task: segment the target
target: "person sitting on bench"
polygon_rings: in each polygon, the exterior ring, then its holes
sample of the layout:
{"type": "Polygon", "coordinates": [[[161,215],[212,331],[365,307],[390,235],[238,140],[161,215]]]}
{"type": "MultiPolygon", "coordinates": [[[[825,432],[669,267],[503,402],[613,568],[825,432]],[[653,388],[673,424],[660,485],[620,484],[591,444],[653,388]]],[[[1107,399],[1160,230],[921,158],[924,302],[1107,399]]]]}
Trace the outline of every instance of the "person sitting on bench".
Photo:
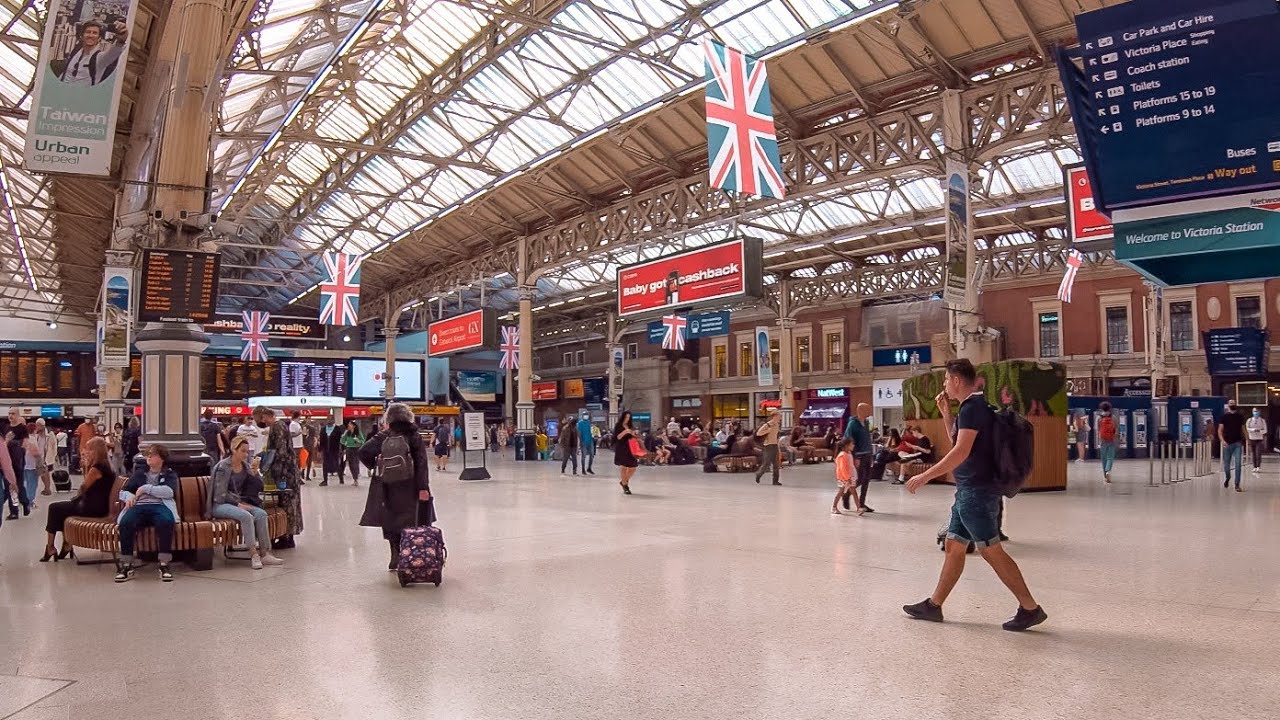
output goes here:
{"type": "Polygon", "coordinates": [[[902,472],[903,465],[908,462],[933,463],[933,449],[932,444],[928,437],[920,433],[912,435],[915,441],[908,441],[905,436],[898,444],[894,450],[896,458],[889,463],[896,477],[893,484],[904,484],[907,479],[902,472]]]}
{"type": "Polygon", "coordinates": [[[115,583],[130,581],[134,577],[133,561],[136,533],[141,528],[154,526],[156,535],[160,578],[163,582],[170,582],[175,578],[170,568],[174,530],[179,515],[174,498],[179,482],[176,473],[165,465],[170,452],[163,445],[153,444],[144,451],[146,465],[135,471],[119,494],[124,507],[118,519],[120,548],[115,583]]]}

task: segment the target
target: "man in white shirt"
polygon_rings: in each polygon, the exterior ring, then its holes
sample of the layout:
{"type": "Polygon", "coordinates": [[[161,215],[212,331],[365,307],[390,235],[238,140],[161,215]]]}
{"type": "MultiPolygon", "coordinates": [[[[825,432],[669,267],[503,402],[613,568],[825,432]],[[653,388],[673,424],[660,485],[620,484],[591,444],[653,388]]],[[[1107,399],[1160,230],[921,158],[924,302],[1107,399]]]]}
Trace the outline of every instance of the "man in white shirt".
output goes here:
{"type": "Polygon", "coordinates": [[[301,416],[300,412],[295,410],[292,414],[289,426],[289,430],[291,442],[291,447],[298,462],[300,469],[303,466],[301,453],[304,447],[304,429],[301,422],[301,416]]]}
{"type": "Polygon", "coordinates": [[[1248,442],[1250,449],[1253,467],[1251,472],[1258,475],[1261,471],[1262,456],[1265,449],[1267,430],[1266,420],[1261,417],[1261,408],[1254,408],[1250,417],[1246,422],[1246,428],[1248,442]]]}
{"type": "Polygon", "coordinates": [[[680,433],[680,426],[674,417],[672,417],[666,427],[667,435],[674,435],[680,433]]]}
{"type": "Polygon", "coordinates": [[[62,467],[67,467],[69,463],[69,447],[68,443],[69,435],[63,430],[59,429],[55,434],[57,453],[57,463],[62,467]]]}

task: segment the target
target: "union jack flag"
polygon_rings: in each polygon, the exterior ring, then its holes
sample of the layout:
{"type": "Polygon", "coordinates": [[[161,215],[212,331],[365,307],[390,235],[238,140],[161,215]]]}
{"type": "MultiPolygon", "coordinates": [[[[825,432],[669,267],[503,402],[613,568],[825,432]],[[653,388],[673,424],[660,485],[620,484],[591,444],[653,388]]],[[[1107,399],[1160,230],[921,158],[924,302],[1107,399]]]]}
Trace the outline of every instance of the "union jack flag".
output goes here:
{"type": "Polygon", "coordinates": [[[502,340],[500,346],[501,354],[499,364],[500,369],[518,369],[520,364],[519,359],[520,352],[519,345],[519,328],[512,326],[502,327],[502,340]]]}
{"type": "Polygon", "coordinates": [[[240,356],[242,360],[256,362],[264,362],[269,360],[266,345],[268,338],[268,330],[270,318],[270,313],[263,311],[242,311],[242,319],[243,323],[240,335],[245,342],[240,356]]]}
{"type": "Polygon", "coordinates": [[[1075,280],[1083,260],[1083,256],[1078,250],[1070,250],[1066,261],[1067,269],[1059,287],[1057,296],[1059,300],[1069,303],[1071,302],[1072,291],[1075,280]]]}
{"type": "Polygon", "coordinates": [[[319,286],[321,299],[319,322],[323,324],[342,326],[353,326],[359,323],[359,304],[361,268],[366,256],[359,254],[335,253],[323,253],[323,259],[325,278],[319,286]]]}
{"type": "Polygon", "coordinates": [[[710,180],[713,187],[754,195],[782,199],[785,195],[785,187],[773,115],[770,91],[764,62],[751,57],[742,52],[708,40],[704,45],[707,87],[705,96],[710,180]]]}
{"type": "Polygon", "coordinates": [[[663,350],[684,351],[686,343],[685,338],[688,321],[686,317],[677,315],[669,315],[662,318],[664,329],[662,344],[663,350]]]}

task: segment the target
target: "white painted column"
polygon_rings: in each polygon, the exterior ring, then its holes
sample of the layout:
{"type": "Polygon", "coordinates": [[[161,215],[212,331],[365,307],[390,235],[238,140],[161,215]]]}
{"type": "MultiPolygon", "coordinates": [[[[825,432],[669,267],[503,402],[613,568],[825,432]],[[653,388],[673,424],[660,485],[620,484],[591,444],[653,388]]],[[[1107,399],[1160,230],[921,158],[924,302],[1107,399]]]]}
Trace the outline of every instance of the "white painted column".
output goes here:
{"type": "Polygon", "coordinates": [[[520,366],[518,385],[518,400],[516,406],[517,434],[533,434],[536,427],[532,397],[533,352],[532,347],[533,326],[532,307],[535,290],[533,286],[522,285],[518,288],[519,308],[519,326],[520,366]]]}
{"type": "Polygon", "coordinates": [[[169,463],[182,476],[209,474],[210,466],[198,428],[200,405],[200,359],[209,342],[209,337],[193,324],[148,323],[138,335],[135,343],[142,356],[142,444],[162,443],[172,452],[169,463]]]}
{"type": "Polygon", "coordinates": [[[385,392],[385,398],[388,403],[396,399],[395,377],[396,373],[396,341],[399,331],[396,326],[388,326],[384,328],[385,342],[386,379],[385,392]]]}

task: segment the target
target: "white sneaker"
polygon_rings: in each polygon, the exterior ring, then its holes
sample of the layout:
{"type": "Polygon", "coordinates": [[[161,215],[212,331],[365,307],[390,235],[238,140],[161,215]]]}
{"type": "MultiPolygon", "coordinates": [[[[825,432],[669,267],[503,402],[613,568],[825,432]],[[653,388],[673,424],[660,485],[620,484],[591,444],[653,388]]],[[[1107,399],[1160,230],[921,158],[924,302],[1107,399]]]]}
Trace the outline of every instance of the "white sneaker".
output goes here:
{"type": "Polygon", "coordinates": [[[1252,468],[1251,472],[1254,474],[1258,474],[1260,473],[1260,469],[1258,468],[1252,468]]]}
{"type": "Polygon", "coordinates": [[[261,564],[271,566],[279,566],[284,564],[285,561],[271,554],[265,554],[260,557],[261,564]]]}
{"type": "Polygon", "coordinates": [[[253,570],[261,570],[263,567],[263,563],[262,559],[258,556],[253,556],[251,559],[251,566],[253,570]]]}

